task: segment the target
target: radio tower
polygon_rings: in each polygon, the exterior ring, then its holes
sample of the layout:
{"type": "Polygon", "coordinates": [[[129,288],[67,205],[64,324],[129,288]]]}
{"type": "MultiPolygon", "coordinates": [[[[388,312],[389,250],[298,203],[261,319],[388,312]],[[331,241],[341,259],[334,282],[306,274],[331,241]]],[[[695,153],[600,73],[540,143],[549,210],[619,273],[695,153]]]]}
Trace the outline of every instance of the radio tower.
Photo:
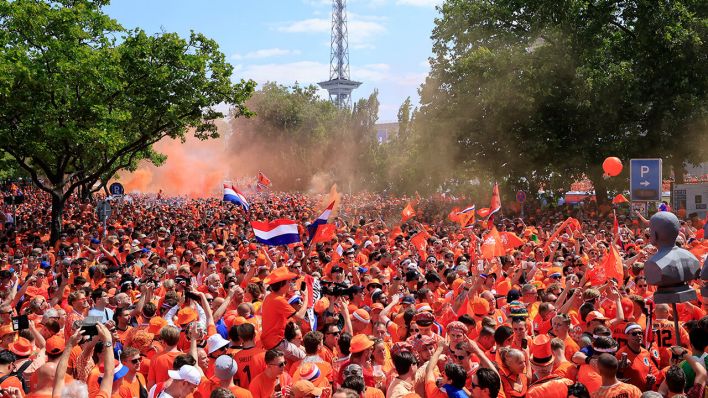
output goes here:
{"type": "Polygon", "coordinates": [[[329,92],[330,100],[339,107],[349,107],[351,103],[351,92],[363,83],[350,80],[348,37],[346,10],[346,0],[333,0],[332,15],[331,40],[330,71],[330,80],[318,83],[321,88],[325,89],[329,92]]]}

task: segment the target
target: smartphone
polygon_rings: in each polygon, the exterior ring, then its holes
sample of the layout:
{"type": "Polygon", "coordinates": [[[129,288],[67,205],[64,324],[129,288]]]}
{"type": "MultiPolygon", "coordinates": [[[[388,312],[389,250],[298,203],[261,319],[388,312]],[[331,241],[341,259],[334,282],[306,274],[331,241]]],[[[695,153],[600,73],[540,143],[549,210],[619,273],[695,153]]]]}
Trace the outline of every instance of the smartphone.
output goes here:
{"type": "Polygon", "coordinates": [[[304,281],[302,281],[300,285],[300,291],[305,291],[306,289],[306,282],[304,281]]]}
{"type": "Polygon", "coordinates": [[[521,342],[521,348],[525,350],[525,348],[526,350],[528,346],[528,342],[527,339],[523,339],[521,342]]]}
{"type": "Polygon", "coordinates": [[[29,328],[29,323],[28,316],[26,315],[19,315],[21,316],[13,317],[11,318],[14,332],[15,331],[24,330],[29,328]]]}

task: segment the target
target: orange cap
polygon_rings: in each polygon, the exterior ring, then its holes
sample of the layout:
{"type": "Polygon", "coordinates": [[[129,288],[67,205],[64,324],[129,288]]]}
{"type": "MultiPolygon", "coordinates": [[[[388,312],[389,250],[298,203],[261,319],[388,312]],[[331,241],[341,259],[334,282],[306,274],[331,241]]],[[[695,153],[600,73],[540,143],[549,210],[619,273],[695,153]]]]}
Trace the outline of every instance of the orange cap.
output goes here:
{"type": "Polygon", "coordinates": [[[489,312],[490,308],[489,303],[487,300],[480,297],[476,297],[472,302],[472,308],[474,315],[479,316],[486,316],[489,312]]]}
{"type": "Polygon", "coordinates": [[[357,309],[357,310],[353,312],[352,317],[354,320],[357,320],[364,323],[370,323],[371,319],[370,314],[364,309],[357,309]]]}
{"type": "Polygon", "coordinates": [[[167,325],[167,322],[164,318],[158,316],[152,317],[149,322],[149,325],[146,332],[150,333],[154,335],[159,334],[162,328],[167,325]]]}
{"type": "Polygon", "coordinates": [[[363,334],[357,334],[351,338],[350,345],[350,353],[357,353],[362,352],[374,345],[374,341],[370,339],[367,335],[363,334]]]}
{"type": "Polygon", "coordinates": [[[59,335],[54,335],[46,340],[46,353],[52,355],[58,355],[63,353],[66,343],[64,338],[59,335]]]}
{"type": "Polygon", "coordinates": [[[179,310],[177,314],[177,320],[175,323],[180,326],[186,325],[198,319],[198,314],[192,307],[186,307],[179,310]]]}
{"type": "Polygon", "coordinates": [[[269,285],[272,284],[283,281],[290,280],[294,279],[298,277],[298,275],[289,271],[286,267],[279,267],[274,270],[271,274],[264,278],[264,283],[269,285]]]}
{"type": "Polygon", "coordinates": [[[315,303],[314,307],[314,311],[317,313],[323,313],[330,305],[330,301],[325,297],[323,297],[315,303]]]}

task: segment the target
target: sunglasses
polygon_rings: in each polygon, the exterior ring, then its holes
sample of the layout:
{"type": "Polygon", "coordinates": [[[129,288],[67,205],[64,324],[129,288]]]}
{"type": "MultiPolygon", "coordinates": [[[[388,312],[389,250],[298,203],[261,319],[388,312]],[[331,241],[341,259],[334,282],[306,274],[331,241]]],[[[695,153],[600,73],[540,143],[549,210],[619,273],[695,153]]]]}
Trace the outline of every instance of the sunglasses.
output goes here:
{"type": "Polygon", "coordinates": [[[341,332],[339,331],[335,332],[327,332],[326,334],[337,336],[341,335],[341,332]]]}
{"type": "Polygon", "coordinates": [[[643,334],[643,332],[639,331],[635,332],[630,333],[630,336],[642,336],[643,334]]]}
{"type": "Polygon", "coordinates": [[[137,364],[136,365],[142,362],[142,357],[137,357],[139,358],[135,358],[131,360],[132,365],[133,364],[137,364]]]}
{"type": "Polygon", "coordinates": [[[276,364],[270,364],[268,365],[275,366],[280,368],[284,368],[286,366],[286,362],[282,361],[284,362],[280,362],[276,364]]]}
{"type": "Polygon", "coordinates": [[[453,356],[459,360],[463,360],[467,357],[464,355],[455,355],[453,356]]]}

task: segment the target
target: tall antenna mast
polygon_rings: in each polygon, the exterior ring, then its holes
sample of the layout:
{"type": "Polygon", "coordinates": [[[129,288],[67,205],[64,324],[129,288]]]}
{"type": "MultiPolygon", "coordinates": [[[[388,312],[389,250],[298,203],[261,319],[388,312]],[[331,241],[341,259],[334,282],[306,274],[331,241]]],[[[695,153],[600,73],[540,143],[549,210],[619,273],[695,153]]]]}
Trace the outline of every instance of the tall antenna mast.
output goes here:
{"type": "Polygon", "coordinates": [[[328,90],[331,101],[339,107],[349,107],[351,104],[351,92],[363,83],[350,80],[348,37],[346,6],[346,0],[332,0],[332,15],[331,40],[330,67],[330,75],[328,81],[317,83],[322,88],[328,90]]]}

